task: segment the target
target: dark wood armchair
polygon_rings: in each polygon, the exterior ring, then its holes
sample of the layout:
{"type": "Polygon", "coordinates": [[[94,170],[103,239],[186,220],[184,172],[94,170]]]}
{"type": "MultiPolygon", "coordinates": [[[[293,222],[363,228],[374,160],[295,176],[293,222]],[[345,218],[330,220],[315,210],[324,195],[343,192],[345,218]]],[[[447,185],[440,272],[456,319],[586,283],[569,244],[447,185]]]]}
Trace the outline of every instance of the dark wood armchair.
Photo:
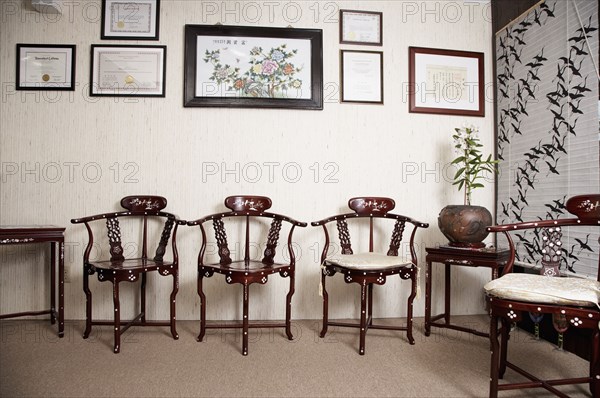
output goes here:
{"type": "MultiPolygon", "coordinates": [[[[178,291],[178,257],[176,238],[178,225],[184,225],[185,221],[179,220],[175,215],[161,211],[167,206],[167,199],[159,196],[127,196],[120,201],[125,211],[107,213],[70,220],[74,224],[83,223],[86,227],[89,239],[83,257],[83,287],[86,297],[86,328],[83,335],[84,339],[89,337],[93,325],[111,325],[114,329],[114,353],[120,353],[120,336],[131,326],[169,326],[174,339],[178,339],[175,317],[175,298],[178,291]],[[155,272],[163,276],[171,275],[173,279],[172,291],[170,295],[170,321],[150,321],[146,319],[146,281],[148,272],[155,272]],[[114,321],[94,321],[92,317],[92,293],[89,287],[89,275],[97,274],[99,282],[111,281],[113,285],[114,321]],[[140,314],[122,326],[119,287],[119,282],[133,282],[141,280],[140,290],[140,314]],[[141,255],[127,258],[122,243],[120,220],[136,218],[141,222],[141,255]],[[100,238],[95,237],[90,223],[101,220],[105,222],[109,246],[110,260],[90,260],[90,254],[100,238]],[[151,222],[164,224],[154,257],[148,257],[148,242],[149,226],[151,222]],[[171,240],[172,260],[164,260],[169,240],[171,240]]],[[[129,237],[136,240],[137,233],[129,237]]]]}
{"type": "MultiPolygon", "coordinates": [[[[600,273],[593,279],[560,276],[560,266],[569,252],[569,242],[563,239],[563,230],[568,229],[570,235],[578,231],[594,236],[591,239],[598,239],[598,226],[600,226],[600,194],[575,196],[566,201],[566,209],[576,217],[562,219],[537,221],[494,226],[487,229],[492,232],[502,232],[508,241],[511,256],[501,277],[485,285],[490,315],[491,372],[489,397],[497,397],[498,391],[541,387],[561,397],[568,397],[554,386],[571,384],[588,383],[593,397],[600,397],[600,338],[599,321],[600,273]],[[550,317],[560,338],[570,329],[591,329],[590,373],[585,377],[543,380],[523,369],[524,364],[516,364],[507,360],[507,353],[511,325],[529,316],[539,322],[545,317],[550,317]],[[511,237],[511,231],[522,236],[528,232],[538,237],[537,244],[527,245],[540,249],[541,274],[513,273],[517,249],[511,237]],[[508,367],[528,379],[527,381],[498,384],[503,377],[508,367]],[[498,336],[498,323],[499,319],[501,324],[498,336]]],[[[594,261],[598,266],[598,252],[590,247],[594,261]]],[[[570,242],[577,241],[572,237],[570,242]]]]}
{"type": "Polygon", "coordinates": [[[201,313],[200,332],[197,340],[202,342],[206,329],[221,328],[242,328],[242,355],[248,355],[248,336],[249,328],[271,328],[284,327],[288,338],[292,341],[293,337],[291,330],[291,301],[294,293],[295,275],[295,256],[292,244],[292,238],[295,227],[307,227],[306,223],[300,222],[283,215],[267,212],[273,203],[268,197],[260,196],[230,196],[225,199],[225,205],[230,211],[210,215],[197,220],[188,222],[189,226],[199,226],[202,242],[198,258],[198,291],[201,301],[201,313]],[[204,278],[212,277],[215,272],[224,275],[227,284],[241,284],[243,288],[243,318],[241,324],[217,323],[206,324],[206,297],[203,291],[203,284],[204,278]],[[262,322],[250,322],[248,318],[249,302],[249,288],[252,283],[266,284],[269,276],[276,273],[285,278],[289,278],[290,285],[285,304],[286,318],[284,323],[262,322]],[[232,260],[224,220],[233,218],[242,219],[245,225],[244,258],[240,260],[232,260]],[[262,218],[272,219],[268,234],[262,259],[251,259],[250,254],[250,248],[251,236],[255,237],[260,234],[251,235],[251,221],[259,224],[262,218]],[[287,239],[287,249],[289,256],[289,261],[275,262],[275,255],[283,222],[290,223],[290,227],[287,239]],[[218,251],[219,261],[215,263],[207,263],[205,256],[208,242],[205,223],[211,223],[214,230],[214,235],[218,251]]]}
{"type": "Polygon", "coordinates": [[[410,344],[415,344],[412,332],[413,302],[417,289],[417,276],[418,272],[414,238],[418,228],[427,228],[428,224],[414,220],[405,216],[390,213],[395,207],[394,199],[381,197],[357,197],[349,200],[348,205],[354,213],[339,214],[320,221],[312,222],[311,226],[322,226],[325,236],[325,245],[321,256],[322,272],[321,278],[323,301],[323,326],[320,334],[321,338],[325,337],[329,326],[351,327],[360,329],[359,354],[364,355],[365,349],[365,338],[368,328],[406,331],[410,344]],[[405,280],[411,280],[411,293],[408,298],[407,307],[407,322],[405,327],[399,326],[376,325],[372,323],[373,286],[385,284],[387,276],[398,275],[405,280]],[[328,318],[328,294],[326,288],[326,277],[335,275],[337,273],[342,274],[346,283],[358,283],[361,287],[360,323],[331,322],[328,318]],[[348,221],[362,218],[369,218],[369,252],[361,253],[354,253],[351,244],[348,221]],[[386,219],[394,221],[388,253],[374,253],[374,219],[386,219]],[[329,255],[330,241],[327,224],[335,222],[338,232],[341,255],[329,255]],[[409,259],[399,254],[406,223],[414,225],[408,243],[409,259]]]}

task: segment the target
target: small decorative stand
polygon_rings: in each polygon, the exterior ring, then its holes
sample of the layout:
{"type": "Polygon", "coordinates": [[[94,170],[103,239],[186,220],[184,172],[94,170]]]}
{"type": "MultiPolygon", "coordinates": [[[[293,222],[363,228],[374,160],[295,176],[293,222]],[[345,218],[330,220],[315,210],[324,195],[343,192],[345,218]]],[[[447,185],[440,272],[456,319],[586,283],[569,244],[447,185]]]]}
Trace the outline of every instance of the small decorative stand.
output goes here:
{"type": "Polygon", "coordinates": [[[426,293],[425,316],[425,335],[429,336],[431,332],[431,327],[446,328],[471,333],[478,336],[485,337],[489,337],[489,334],[472,329],[456,325],[450,323],[451,304],[450,300],[451,282],[451,267],[456,266],[479,267],[479,266],[491,268],[491,273],[492,279],[496,279],[499,273],[499,269],[507,263],[510,253],[509,249],[495,248],[487,248],[475,249],[459,248],[448,246],[426,247],[426,293]],[[432,294],[431,290],[432,282],[432,263],[436,263],[434,262],[445,264],[445,293],[444,298],[445,308],[444,313],[431,317],[431,306],[432,294]],[[443,318],[443,322],[435,322],[443,318]]]}

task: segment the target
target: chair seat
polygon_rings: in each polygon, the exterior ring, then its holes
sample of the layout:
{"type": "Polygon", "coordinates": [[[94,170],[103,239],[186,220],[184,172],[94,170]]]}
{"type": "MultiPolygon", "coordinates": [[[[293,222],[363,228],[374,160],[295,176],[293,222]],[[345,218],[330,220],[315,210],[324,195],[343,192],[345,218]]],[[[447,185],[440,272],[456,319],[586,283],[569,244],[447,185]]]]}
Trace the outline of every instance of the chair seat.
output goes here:
{"type": "Polygon", "coordinates": [[[487,294],[503,299],[544,304],[550,304],[591,307],[596,306],[600,307],[600,282],[593,280],[570,277],[552,277],[540,275],[518,273],[511,273],[489,282],[483,287],[487,294]]]}
{"type": "Polygon", "coordinates": [[[132,259],[119,260],[117,261],[113,260],[92,262],[89,263],[93,268],[98,269],[118,271],[121,270],[150,270],[155,269],[159,267],[171,266],[174,264],[171,262],[157,261],[147,258],[146,259],[140,258],[134,258],[132,259]]]}
{"type": "Polygon", "coordinates": [[[278,264],[280,263],[268,264],[263,263],[260,261],[250,261],[246,262],[242,260],[243,261],[235,261],[229,264],[223,265],[218,263],[216,264],[208,264],[203,266],[203,268],[210,268],[214,270],[233,272],[258,273],[268,271],[269,273],[273,273],[278,272],[283,269],[287,269],[291,266],[288,264],[278,264]]]}
{"type": "Polygon", "coordinates": [[[343,255],[339,255],[327,257],[324,262],[325,265],[333,265],[346,268],[348,269],[357,270],[373,271],[412,265],[412,261],[401,256],[390,256],[379,253],[365,252],[367,253],[362,253],[343,255]]]}

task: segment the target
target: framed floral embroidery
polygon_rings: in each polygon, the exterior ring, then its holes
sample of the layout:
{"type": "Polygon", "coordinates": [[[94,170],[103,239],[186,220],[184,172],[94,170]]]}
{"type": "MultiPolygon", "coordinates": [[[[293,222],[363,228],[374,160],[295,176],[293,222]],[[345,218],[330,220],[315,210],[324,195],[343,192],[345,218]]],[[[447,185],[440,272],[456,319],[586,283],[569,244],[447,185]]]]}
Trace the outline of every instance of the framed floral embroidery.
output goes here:
{"type": "Polygon", "coordinates": [[[300,108],[321,110],[323,106],[322,30],[211,25],[185,25],[185,36],[184,107],[300,108]]]}

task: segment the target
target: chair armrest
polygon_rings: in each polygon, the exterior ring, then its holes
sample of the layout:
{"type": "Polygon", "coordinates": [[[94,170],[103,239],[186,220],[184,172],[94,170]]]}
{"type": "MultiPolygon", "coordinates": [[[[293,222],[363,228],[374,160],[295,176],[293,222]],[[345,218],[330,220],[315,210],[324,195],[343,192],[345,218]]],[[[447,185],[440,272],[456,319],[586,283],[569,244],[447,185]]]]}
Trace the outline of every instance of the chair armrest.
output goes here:
{"type": "Polygon", "coordinates": [[[290,223],[296,226],[302,227],[306,227],[307,223],[298,221],[289,217],[282,215],[274,213],[264,212],[260,213],[252,212],[223,212],[219,213],[215,213],[196,220],[188,221],[185,223],[189,226],[194,226],[202,224],[207,221],[212,220],[217,218],[234,217],[248,215],[256,217],[260,217],[277,218],[290,223]]]}
{"type": "Polygon", "coordinates": [[[596,223],[589,224],[584,222],[576,218],[570,218],[568,219],[546,220],[542,220],[530,222],[525,222],[509,224],[504,224],[487,227],[487,232],[507,232],[515,230],[531,229],[536,228],[547,228],[563,226],[576,225],[596,225],[596,223]]]}

